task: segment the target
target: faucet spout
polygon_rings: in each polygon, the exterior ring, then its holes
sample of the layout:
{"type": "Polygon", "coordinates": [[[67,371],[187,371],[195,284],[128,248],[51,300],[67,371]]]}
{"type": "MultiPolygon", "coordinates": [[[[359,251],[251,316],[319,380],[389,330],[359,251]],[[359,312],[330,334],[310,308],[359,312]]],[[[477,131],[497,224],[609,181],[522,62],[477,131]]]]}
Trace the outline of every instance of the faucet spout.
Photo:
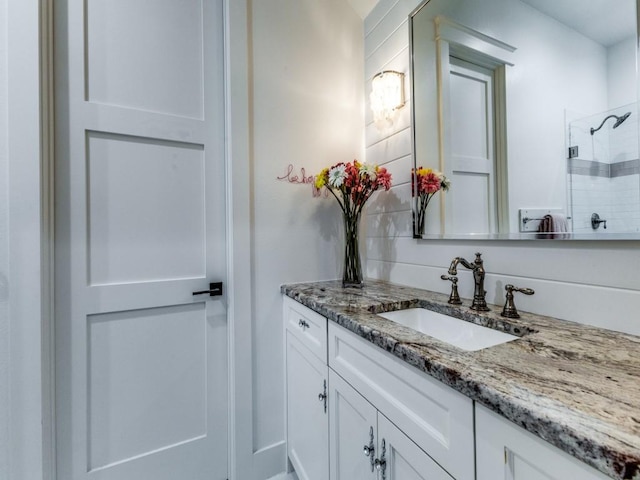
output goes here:
{"type": "Polygon", "coordinates": [[[481,253],[477,253],[474,262],[470,262],[461,257],[455,257],[451,263],[448,271],[449,275],[457,275],[457,266],[460,264],[473,272],[474,282],[474,296],[472,304],[470,308],[476,311],[489,311],[486,301],[486,292],[484,288],[485,271],[483,265],[483,261],[481,258],[481,253]]]}
{"type": "Polygon", "coordinates": [[[461,257],[455,257],[451,263],[451,264],[448,271],[449,275],[457,275],[457,268],[458,264],[462,264],[465,268],[472,270],[474,269],[474,265],[465,259],[461,257]]]}

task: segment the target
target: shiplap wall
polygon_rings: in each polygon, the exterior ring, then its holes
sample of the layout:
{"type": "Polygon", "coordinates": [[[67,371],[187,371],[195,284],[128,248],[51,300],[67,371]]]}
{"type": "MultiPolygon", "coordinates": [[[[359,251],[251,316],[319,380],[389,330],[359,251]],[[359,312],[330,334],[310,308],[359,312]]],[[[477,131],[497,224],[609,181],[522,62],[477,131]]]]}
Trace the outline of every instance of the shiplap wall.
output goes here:
{"type": "MultiPolygon", "coordinates": [[[[412,234],[410,181],[411,155],[411,108],[409,100],[391,128],[382,132],[374,125],[367,107],[365,137],[367,162],[386,166],[394,175],[394,186],[390,192],[377,194],[367,210],[366,257],[367,276],[441,292],[448,293],[450,286],[438,278],[446,270],[452,258],[462,256],[472,260],[475,251],[482,252],[485,261],[487,301],[501,305],[504,301],[504,285],[509,283],[535,289],[535,296],[516,298],[517,307],[522,310],[636,334],[640,333],[640,241],[601,242],[597,241],[478,241],[414,240],[412,234]]],[[[408,16],[419,4],[420,0],[381,0],[365,21],[365,92],[370,93],[371,80],[375,73],[387,69],[405,72],[408,83],[410,54],[409,49],[408,16]]],[[[459,271],[461,297],[472,298],[473,281],[469,273],[459,271]]]]}

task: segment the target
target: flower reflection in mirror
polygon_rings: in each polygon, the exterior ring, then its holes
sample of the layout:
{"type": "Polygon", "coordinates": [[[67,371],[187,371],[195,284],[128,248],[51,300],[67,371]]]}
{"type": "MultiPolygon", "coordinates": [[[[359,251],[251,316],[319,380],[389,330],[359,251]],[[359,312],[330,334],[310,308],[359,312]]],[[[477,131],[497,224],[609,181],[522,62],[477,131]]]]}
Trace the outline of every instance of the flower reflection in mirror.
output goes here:
{"type": "Polygon", "coordinates": [[[413,195],[417,195],[417,213],[418,217],[415,222],[416,226],[415,233],[420,236],[424,235],[425,221],[425,213],[430,201],[439,191],[448,191],[451,184],[450,180],[442,173],[429,168],[420,167],[416,169],[412,169],[412,189],[413,195]]]}

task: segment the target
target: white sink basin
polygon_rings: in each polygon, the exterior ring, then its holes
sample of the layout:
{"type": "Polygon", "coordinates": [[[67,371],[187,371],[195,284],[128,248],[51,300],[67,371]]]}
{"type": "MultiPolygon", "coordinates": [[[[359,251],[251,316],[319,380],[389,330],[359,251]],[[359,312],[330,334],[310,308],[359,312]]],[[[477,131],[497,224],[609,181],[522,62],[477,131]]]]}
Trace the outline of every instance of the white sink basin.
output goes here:
{"type": "Polygon", "coordinates": [[[403,310],[382,313],[378,315],[394,322],[410,328],[467,351],[475,351],[515,340],[519,337],[442,314],[422,308],[412,308],[403,310]]]}

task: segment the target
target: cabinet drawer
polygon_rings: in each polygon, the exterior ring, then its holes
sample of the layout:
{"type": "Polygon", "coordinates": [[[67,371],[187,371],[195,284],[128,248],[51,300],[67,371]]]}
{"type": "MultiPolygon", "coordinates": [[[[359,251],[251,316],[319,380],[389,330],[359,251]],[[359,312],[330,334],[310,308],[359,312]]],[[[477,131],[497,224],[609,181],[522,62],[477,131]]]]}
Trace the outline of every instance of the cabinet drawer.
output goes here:
{"type": "Polygon", "coordinates": [[[285,328],[295,336],[315,355],[323,362],[326,363],[327,357],[327,319],[301,304],[285,296],[283,299],[285,328]]]}
{"type": "Polygon", "coordinates": [[[460,479],[471,479],[475,478],[474,455],[473,408],[472,400],[405,363],[401,360],[364,340],[340,326],[330,323],[328,331],[329,366],[339,374],[453,477],[460,479]]]}

